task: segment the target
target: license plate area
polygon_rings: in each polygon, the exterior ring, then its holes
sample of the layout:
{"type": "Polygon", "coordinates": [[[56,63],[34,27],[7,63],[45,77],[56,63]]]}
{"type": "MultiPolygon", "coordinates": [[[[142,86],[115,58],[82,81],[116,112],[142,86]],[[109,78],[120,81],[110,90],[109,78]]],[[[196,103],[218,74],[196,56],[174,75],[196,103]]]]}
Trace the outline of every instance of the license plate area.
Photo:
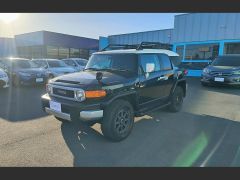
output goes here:
{"type": "Polygon", "coordinates": [[[214,81],[219,82],[224,82],[224,78],[216,77],[215,76],[214,81]]]}
{"type": "Polygon", "coordinates": [[[54,110],[58,112],[62,112],[61,103],[56,102],[51,100],[50,102],[49,100],[50,109],[54,110]]]}

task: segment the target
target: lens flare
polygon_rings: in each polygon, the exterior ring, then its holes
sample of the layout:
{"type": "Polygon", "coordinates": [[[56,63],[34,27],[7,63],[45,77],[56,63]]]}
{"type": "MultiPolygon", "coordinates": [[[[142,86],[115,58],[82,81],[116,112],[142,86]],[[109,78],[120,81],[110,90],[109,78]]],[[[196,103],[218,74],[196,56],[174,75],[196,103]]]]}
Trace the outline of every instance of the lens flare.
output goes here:
{"type": "Polygon", "coordinates": [[[8,24],[14,21],[19,17],[19,13],[0,13],[0,21],[2,21],[7,24],[8,24]]]}

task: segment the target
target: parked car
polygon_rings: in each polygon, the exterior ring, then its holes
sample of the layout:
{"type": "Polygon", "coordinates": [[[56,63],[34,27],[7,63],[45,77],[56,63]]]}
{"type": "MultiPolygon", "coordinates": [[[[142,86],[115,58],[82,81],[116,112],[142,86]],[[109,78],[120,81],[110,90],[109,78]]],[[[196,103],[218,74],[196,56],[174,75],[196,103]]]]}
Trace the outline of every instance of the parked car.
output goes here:
{"type": "Polygon", "coordinates": [[[215,59],[210,65],[203,69],[202,75],[201,78],[201,84],[205,86],[206,85],[215,84],[240,85],[240,55],[223,55],[225,56],[220,56],[215,59]]]}
{"type": "Polygon", "coordinates": [[[70,73],[76,72],[77,71],[73,68],[67,65],[62,61],[57,59],[33,59],[32,61],[37,64],[41,67],[46,69],[48,74],[48,77],[51,79],[58,76],[70,73]]]}
{"type": "Polygon", "coordinates": [[[177,68],[174,68],[169,56],[178,56],[178,54],[169,50],[159,49],[152,49],[136,48],[138,49],[112,50],[93,53],[84,71],[72,74],[62,76],[52,79],[47,85],[47,94],[42,96],[42,109],[48,113],[53,114],[59,121],[73,121],[80,120],[91,126],[96,122],[100,123],[103,135],[113,141],[120,141],[126,138],[130,133],[133,127],[135,116],[142,116],[151,111],[168,106],[171,111],[175,112],[180,111],[187,88],[185,74],[177,68]]]}
{"type": "Polygon", "coordinates": [[[7,58],[3,59],[0,59],[0,61],[2,65],[7,73],[10,79],[12,84],[15,86],[26,85],[39,84],[43,84],[47,82],[47,74],[45,69],[41,68],[36,64],[27,59],[19,58],[7,58]]]}
{"type": "Polygon", "coordinates": [[[66,59],[62,59],[66,64],[74,68],[78,71],[80,71],[84,69],[88,61],[87,59],[77,58],[70,58],[66,59]]]}
{"type": "Polygon", "coordinates": [[[9,79],[7,74],[4,70],[0,68],[0,88],[5,88],[9,87],[9,79]]]}

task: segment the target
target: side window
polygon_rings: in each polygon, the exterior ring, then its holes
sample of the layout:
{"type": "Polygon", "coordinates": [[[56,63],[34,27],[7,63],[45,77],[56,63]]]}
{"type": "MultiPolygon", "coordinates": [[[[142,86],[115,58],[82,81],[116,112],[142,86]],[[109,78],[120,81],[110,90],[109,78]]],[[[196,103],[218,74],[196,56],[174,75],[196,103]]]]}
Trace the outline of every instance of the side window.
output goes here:
{"type": "Polygon", "coordinates": [[[160,71],[160,63],[157,55],[153,54],[141,54],[140,57],[140,65],[142,69],[142,70],[144,73],[148,73],[160,71]]]}
{"type": "Polygon", "coordinates": [[[161,66],[161,70],[171,70],[172,69],[172,65],[170,60],[168,56],[164,54],[160,54],[159,57],[161,64],[162,68],[161,66]]]}

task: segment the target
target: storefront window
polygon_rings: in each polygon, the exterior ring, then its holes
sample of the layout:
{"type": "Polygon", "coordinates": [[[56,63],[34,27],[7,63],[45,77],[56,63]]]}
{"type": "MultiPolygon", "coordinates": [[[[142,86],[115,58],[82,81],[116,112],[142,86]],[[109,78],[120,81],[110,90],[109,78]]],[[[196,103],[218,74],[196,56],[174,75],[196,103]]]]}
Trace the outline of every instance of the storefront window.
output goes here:
{"type": "Polygon", "coordinates": [[[80,49],[80,58],[88,59],[89,57],[89,50],[84,49],[80,49]]]}
{"type": "Polygon", "coordinates": [[[52,46],[47,46],[47,58],[55,58],[53,59],[58,58],[58,47],[52,46]]]}
{"type": "Polygon", "coordinates": [[[240,54],[240,43],[239,42],[237,43],[225,43],[224,48],[224,54],[240,54]]]}
{"type": "Polygon", "coordinates": [[[25,46],[27,47],[20,47],[16,48],[18,49],[18,56],[22,58],[26,58],[31,59],[32,57],[32,52],[31,47],[29,47],[25,46]]]}
{"type": "Polygon", "coordinates": [[[59,59],[68,58],[69,58],[69,48],[59,48],[59,59]]]}
{"type": "Polygon", "coordinates": [[[179,55],[179,59],[182,60],[183,60],[183,56],[184,46],[177,46],[176,49],[176,53],[180,54],[179,55]]]}
{"type": "Polygon", "coordinates": [[[41,46],[33,46],[32,49],[32,58],[43,58],[43,47],[41,46]]]}
{"type": "Polygon", "coordinates": [[[213,60],[217,55],[218,57],[219,48],[219,44],[205,44],[203,45],[186,45],[185,59],[188,60],[213,60]]]}
{"type": "Polygon", "coordinates": [[[70,57],[73,58],[78,58],[80,54],[80,53],[79,49],[70,48],[70,57]]]}

